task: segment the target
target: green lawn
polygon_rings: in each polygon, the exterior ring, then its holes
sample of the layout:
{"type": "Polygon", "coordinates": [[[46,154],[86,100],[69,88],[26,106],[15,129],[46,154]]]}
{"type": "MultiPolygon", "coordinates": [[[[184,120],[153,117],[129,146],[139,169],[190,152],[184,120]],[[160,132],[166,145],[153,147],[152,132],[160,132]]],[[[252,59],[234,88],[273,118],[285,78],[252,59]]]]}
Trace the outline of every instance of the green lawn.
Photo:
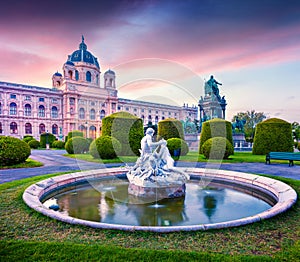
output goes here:
{"type": "MultiPolygon", "coordinates": [[[[222,159],[222,163],[242,163],[246,162],[251,163],[265,163],[265,155],[254,155],[250,152],[235,152],[234,155],[230,156],[229,159],[223,160],[222,159]]],[[[123,163],[135,162],[137,158],[136,156],[121,156],[118,158],[109,160],[101,159],[95,159],[89,154],[66,154],[63,156],[74,158],[91,162],[104,163],[120,163],[125,162],[123,163]]],[[[203,154],[199,155],[198,152],[192,151],[193,152],[189,152],[186,156],[181,156],[178,161],[199,162],[207,162],[207,158],[206,160],[203,154]]],[[[282,161],[272,160],[272,163],[288,163],[288,161],[282,161]]],[[[219,160],[215,160],[215,162],[220,162],[219,160]]],[[[210,160],[210,162],[214,162],[214,160],[210,160]]],[[[297,164],[297,162],[294,163],[297,164]]]]}
{"type": "MultiPolygon", "coordinates": [[[[288,211],[271,219],[241,227],[208,231],[167,233],[133,232],[126,232],[114,230],[103,230],[68,224],[48,218],[27,207],[22,200],[22,195],[26,187],[38,181],[54,175],[46,175],[7,183],[0,185],[0,261],[102,261],[215,261],[300,261],[300,206],[299,201],[288,211]]],[[[300,181],[281,178],[279,179],[291,185],[300,194],[300,181]]]]}
{"type": "Polygon", "coordinates": [[[24,163],[16,164],[17,165],[5,166],[1,166],[0,164],[0,169],[4,169],[21,168],[30,168],[43,166],[43,163],[36,161],[32,159],[28,158],[24,163]]]}

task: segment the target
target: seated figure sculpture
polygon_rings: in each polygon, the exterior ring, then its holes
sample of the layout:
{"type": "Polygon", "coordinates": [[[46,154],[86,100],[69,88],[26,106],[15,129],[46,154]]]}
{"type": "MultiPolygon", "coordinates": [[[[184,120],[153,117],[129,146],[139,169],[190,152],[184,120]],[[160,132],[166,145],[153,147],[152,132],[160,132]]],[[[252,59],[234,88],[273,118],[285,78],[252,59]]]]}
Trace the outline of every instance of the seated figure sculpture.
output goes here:
{"type": "Polygon", "coordinates": [[[141,147],[140,151],[141,155],[137,160],[135,165],[132,167],[128,167],[129,171],[127,174],[127,177],[130,183],[138,186],[145,187],[151,187],[155,188],[160,187],[164,187],[172,185],[181,185],[185,183],[189,179],[189,175],[174,166],[174,161],[169,152],[167,146],[167,142],[163,139],[158,142],[153,142],[152,139],[154,132],[153,128],[148,128],[144,137],[141,141],[141,147]],[[154,150],[153,149],[154,146],[158,146],[154,150]]]}

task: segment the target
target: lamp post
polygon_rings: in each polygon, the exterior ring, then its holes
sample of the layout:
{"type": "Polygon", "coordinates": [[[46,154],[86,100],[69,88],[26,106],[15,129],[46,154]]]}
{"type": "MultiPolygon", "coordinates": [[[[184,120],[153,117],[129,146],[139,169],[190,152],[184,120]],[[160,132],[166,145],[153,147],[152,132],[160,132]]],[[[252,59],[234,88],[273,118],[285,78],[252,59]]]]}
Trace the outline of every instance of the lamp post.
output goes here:
{"type": "Polygon", "coordinates": [[[48,139],[49,133],[47,129],[46,134],[46,149],[49,150],[49,137],[48,139]]]}

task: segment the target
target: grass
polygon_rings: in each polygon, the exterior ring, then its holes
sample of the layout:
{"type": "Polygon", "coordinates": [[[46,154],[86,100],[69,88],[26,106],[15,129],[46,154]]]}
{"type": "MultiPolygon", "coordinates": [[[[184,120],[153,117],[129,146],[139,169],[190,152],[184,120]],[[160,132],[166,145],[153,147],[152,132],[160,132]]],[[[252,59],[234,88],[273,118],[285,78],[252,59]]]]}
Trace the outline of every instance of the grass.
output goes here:
{"type": "MultiPolygon", "coordinates": [[[[27,207],[22,200],[22,195],[26,187],[38,181],[54,175],[47,175],[6,183],[0,185],[0,261],[61,261],[65,260],[72,261],[108,261],[136,261],[233,261],[300,261],[300,219],[300,206],[299,201],[288,211],[271,219],[241,227],[208,231],[167,233],[162,234],[147,232],[126,232],[114,230],[103,230],[68,224],[48,218],[27,207]]],[[[281,178],[279,179],[290,185],[300,194],[300,181],[281,178]]]]}
{"type": "MultiPolygon", "coordinates": [[[[252,152],[235,152],[234,155],[230,156],[229,159],[223,160],[222,159],[222,163],[265,163],[265,155],[253,155],[252,152]]],[[[105,163],[103,164],[112,163],[120,163],[124,162],[126,163],[135,162],[137,158],[136,156],[121,156],[115,159],[111,159],[107,160],[103,159],[95,159],[89,154],[64,154],[64,156],[81,160],[90,161],[88,162],[105,163]]],[[[181,161],[192,162],[207,162],[207,159],[202,154],[200,155],[195,151],[191,151],[186,156],[182,156],[178,159],[181,161]]],[[[272,163],[283,163],[288,164],[288,161],[286,161],[272,160],[272,163]]],[[[299,164],[299,162],[295,161],[294,164],[299,164]]],[[[215,160],[215,162],[220,162],[219,160],[215,160]]],[[[210,162],[214,162],[214,160],[210,160],[210,162]]]]}
{"type": "Polygon", "coordinates": [[[40,162],[29,158],[23,163],[17,164],[16,165],[6,166],[1,166],[0,164],[0,169],[5,169],[22,168],[30,168],[43,166],[43,163],[40,162]]]}

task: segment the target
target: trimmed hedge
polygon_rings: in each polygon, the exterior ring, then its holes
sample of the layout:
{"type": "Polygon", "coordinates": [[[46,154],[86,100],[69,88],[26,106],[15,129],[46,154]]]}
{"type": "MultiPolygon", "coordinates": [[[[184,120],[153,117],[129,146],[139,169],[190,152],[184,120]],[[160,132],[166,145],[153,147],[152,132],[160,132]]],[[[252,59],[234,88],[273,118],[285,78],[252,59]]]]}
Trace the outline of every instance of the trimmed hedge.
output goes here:
{"type": "Polygon", "coordinates": [[[230,141],[224,137],[214,137],[205,141],[203,145],[203,152],[204,156],[208,159],[227,159],[229,156],[234,154],[234,148],[230,141]]]}
{"type": "Polygon", "coordinates": [[[55,148],[61,149],[65,148],[65,143],[62,141],[57,140],[52,143],[52,147],[55,148]]]}
{"type": "Polygon", "coordinates": [[[291,124],[281,119],[276,118],[272,118],[257,124],[255,132],[253,148],[252,153],[256,155],[262,155],[266,154],[270,152],[293,152],[293,145],[292,128],[291,124]]]}
{"type": "Polygon", "coordinates": [[[89,151],[93,158],[100,159],[98,158],[105,159],[113,159],[117,157],[120,153],[122,150],[122,146],[121,144],[116,138],[108,136],[101,136],[95,140],[90,144],[89,151]]]}
{"type": "Polygon", "coordinates": [[[31,147],[29,148],[36,149],[39,147],[40,147],[40,142],[34,139],[32,141],[31,139],[28,143],[28,145],[31,147]]]}
{"type": "Polygon", "coordinates": [[[3,166],[8,166],[17,164],[25,162],[26,159],[30,156],[31,152],[30,146],[25,142],[17,138],[5,136],[1,136],[0,139],[0,165],[3,166]]]}
{"type": "Polygon", "coordinates": [[[167,119],[159,121],[158,126],[158,139],[162,138],[166,140],[170,139],[171,138],[179,138],[184,140],[184,132],[182,122],[178,120],[171,118],[167,118],[167,119]]]}
{"type": "Polygon", "coordinates": [[[143,123],[141,119],[129,113],[125,112],[118,112],[105,117],[102,121],[102,136],[109,136],[113,137],[119,141],[122,146],[122,150],[119,154],[125,156],[134,155],[138,155],[141,153],[139,152],[140,146],[140,142],[144,135],[143,130],[143,123]]]}
{"type": "Polygon", "coordinates": [[[32,140],[36,140],[32,137],[34,136],[27,135],[25,136],[24,136],[22,140],[27,143],[32,140]]]}
{"type": "Polygon", "coordinates": [[[202,147],[205,142],[209,139],[215,137],[222,137],[227,138],[229,142],[233,145],[232,130],[232,126],[230,122],[223,119],[216,118],[211,120],[210,120],[203,123],[202,129],[200,137],[199,152],[201,155],[203,152],[202,147]]]}
{"type": "Polygon", "coordinates": [[[47,140],[48,139],[48,143],[51,148],[52,146],[52,144],[56,139],[55,135],[54,135],[50,133],[46,134],[48,133],[44,133],[40,135],[40,147],[45,148],[46,148],[46,144],[47,140]],[[48,138],[46,137],[48,136],[48,138]]]}
{"type": "Polygon", "coordinates": [[[176,150],[180,150],[180,156],[185,156],[189,152],[189,148],[187,143],[183,140],[179,138],[171,138],[167,140],[167,146],[171,155],[174,156],[175,149],[176,150]]]}
{"type": "Polygon", "coordinates": [[[76,136],[80,137],[84,137],[84,135],[82,131],[77,130],[73,130],[72,132],[71,130],[65,138],[65,143],[67,143],[68,139],[71,139],[73,137],[78,137],[76,136]]]}
{"type": "Polygon", "coordinates": [[[81,154],[87,152],[89,148],[89,144],[87,140],[85,138],[81,137],[73,137],[69,139],[68,140],[66,144],[65,143],[65,148],[68,153],[71,154],[81,154]]]}

